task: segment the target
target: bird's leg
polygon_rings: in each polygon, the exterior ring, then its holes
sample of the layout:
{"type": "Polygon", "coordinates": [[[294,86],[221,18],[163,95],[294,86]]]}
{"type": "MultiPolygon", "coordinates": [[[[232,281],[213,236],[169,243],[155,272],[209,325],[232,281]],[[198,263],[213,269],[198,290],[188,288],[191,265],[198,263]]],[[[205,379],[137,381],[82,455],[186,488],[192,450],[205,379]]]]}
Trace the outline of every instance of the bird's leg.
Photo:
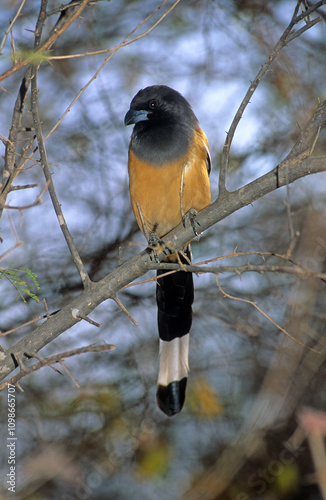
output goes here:
{"type": "Polygon", "coordinates": [[[158,235],[155,230],[157,228],[153,228],[155,229],[149,234],[148,243],[148,247],[150,250],[151,261],[152,260],[156,262],[159,262],[158,255],[160,255],[163,251],[164,255],[168,255],[171,253],[167,246],[166,246],[164,242],[158,235]]]}
{"type": "Polygon", "coordinates": [[[193,208],[192,208],[183,216],[182,220],[184,228],[186,228],[186,224],[190,224],[192,228],[195,235],[195,236],[199,236],[196,226],[200,226],[200,224],[197,219],[197,210],[193,208]]]}
{"type": "Polygon", "coordinates": [[[167,257],[175,252],[160,238],[156,232],[156,228],[155,225],[153,230],[150,234],[148,240],[148,247],[150,251],[151,255],[151,260],[156,261],[154,262],[159,262],[158,256],[162,253],[167,257]]]}

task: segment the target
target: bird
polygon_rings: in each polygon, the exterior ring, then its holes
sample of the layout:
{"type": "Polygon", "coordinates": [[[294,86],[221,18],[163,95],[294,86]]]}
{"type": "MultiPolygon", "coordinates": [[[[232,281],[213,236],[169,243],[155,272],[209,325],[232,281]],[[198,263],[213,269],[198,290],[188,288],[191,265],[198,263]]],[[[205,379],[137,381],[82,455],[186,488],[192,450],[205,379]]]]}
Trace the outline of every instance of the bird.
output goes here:
{"type": "MultiPolygon", "coordinates": [[[[152,85],[140,90],[133,98],[124,119],[125,126],[134,125],[128,149],[128,164],[130,199],[133,211],[140,230],[148,237],[149,247],[160,244],[162,238],[181,223],[189,220],[196,234],[196,213],[208,206],[211,201],[211,193],[209,177],[211,169],[211,160],[208,141],[188,101],[177,91],[165,85],[152,85]]],[[[188,374],[189,334],[192,322],[192,306],[194,298],[194,289],[192,273],[182,270],[166,275],[167,270],[157,269],[156,294],[159,341],[159,368],[156,397],[159,408],[168,416],[172,416],[180,412],[184,404],[188,374]]],[[[190,247],[188,243],[178,255],[174,250],[163,262],[187,264],[191,262],[190,247]]]]}

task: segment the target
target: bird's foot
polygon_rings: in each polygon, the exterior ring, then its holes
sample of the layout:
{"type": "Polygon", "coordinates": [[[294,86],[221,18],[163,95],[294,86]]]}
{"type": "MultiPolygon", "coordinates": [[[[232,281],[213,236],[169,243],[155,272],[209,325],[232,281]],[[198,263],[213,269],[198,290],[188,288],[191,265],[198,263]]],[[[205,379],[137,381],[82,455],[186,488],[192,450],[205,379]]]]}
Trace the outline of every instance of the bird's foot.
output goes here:
{"type": "Polygon", "coordinates": [[[165,256],[171,255],[172,251],[157,234],[154,230],[149,236],[148,241],[148,247],[150,251],[150,256],[151,260],[156,262],[159,263],[160,261],[158,257],[162,252],[165,256]]]}
{"type": "Polygon", "coordinates": [[[192,228],[195,235],[195,236],[199,236],[198,232],[197,231],[197,227],[195,226],[200,226],[200,224],[197,219],[197,214],[198,214],[197,210],[192,208],[183,216],[182,220],[184,228],[186,228],[186,226],[190,224],[192,228]]]}

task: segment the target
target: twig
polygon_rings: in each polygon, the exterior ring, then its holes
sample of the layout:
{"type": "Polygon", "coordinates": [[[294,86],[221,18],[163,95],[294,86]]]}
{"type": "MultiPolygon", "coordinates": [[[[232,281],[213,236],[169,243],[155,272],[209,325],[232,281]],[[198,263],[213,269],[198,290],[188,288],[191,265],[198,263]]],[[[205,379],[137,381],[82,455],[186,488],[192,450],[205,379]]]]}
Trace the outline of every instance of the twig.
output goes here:
{"type": "Polygon", "coordinates": [[[11,216],[9,212],[7,212],[7,216],[9,221],[10,227],[15,240],[15,244],[17,245],[20,241],[20,240],[11,216]]]}
{"type": "Polygon", "coordinates": [[[319,126],[317,131],[316,136],[313,142],[313,144],[312,144],[309,152],[309,156],[312,155],[312,154],[314,150],[320,134],[321,128],[321,126],[319,126]]]}
{"type": "MultiPolygon", "coordinates": [[[[76,7],[79,6],[80,2],[80,0],[76,0],[75,2],[71,1],[69,4],[65,5],[61,5],[60,7],[53,10],[47,14],[47,17],[51,17],[52,15],[60,13],[60,14],[72,8],[72,7],[76,7]]],[[[97,3],[99,1],[97,0],[89,0],[89,4],[87,5],[93,5],[97,3]]]]}
{"type": "Polygon", "coordinates": [[[2,254],[0,256],[0,261],[5,258],[18,247],[22,245],[23,243],[23,241],[20,241],[16,243],[6,251],[2,254]]]}
{"type": "Polygon", "coordinates": [[[20,353],[14,353],[13,355],[17,363],[20,368],[20,371],[25,371],[26,369],[26,368],[23,361],[21,356],[20,353]]]}
{"type": "Polygon", "coordinates": [[[219,289],[224,296],[230,299],[237,301],[243,302],[253,306],[255,308],[275,326],[280,330],[287,336],[292,340],[302,346],[314,352],[319,354],[319,352],[312,348],[306,345],[299,340],[294,337],[290,334],[282,327],[279,325],[266,313],[254,302],[247,299],[245,299],[233,296],[229,294],[223,290],[220,284],[217,276],[215,276],[216,282],[219,289]]]}
{"type": "MultiPolygon", "coordinates": [[[[212,273],[216,275],[228,273],[233,273],[239,275],[248,272],[255,272],[260,274],[269,273],[290,274],[300,278],[311,279],[311,278],[326,281],[326,273],[317,273],[313,271],[298,269],[289,266],[269,265],[260,265],[248,264],[233,266],[217,266],[219,267],[207,266],[199,267],[199,264],[187,265],[182,262],[182,265],[175,263],[161,263],[158,269],[169,270],[176,272],[181,270],[198,274],[212,273]]],[[[141,282],[133,283],[127,286],[134,286],[143,283],[143,281],[141,282]]],[[[145,281],[155,280],[157,278],[152,278],[145,281]]],[[[157,269],[154,263],[152,269],[157,269]]]]}
{"type": "Polygon", "coordinates": [[[33,188],[38,187],[38,184],[26,184],[28,185],[24,185],[20,186],[21,185],[12,186],[10,190],[11,192],[14,191],[29,189],[33,188]]]}
{"type": "Polygon", "coordinates": [[[0,46],[0,54],[1,54],[5,43],[8,36],[13,27],[14,24],[19,16],[21,11],[23,7],[26,2],[26,0],[22,0],[22,1],[14,17],[10,23],[8,28],[7,31],[6,31],[0,46]]]}
{"type": "MultiPolygon", "coordinates": [[[[90,284],[90,280],[80,256],[75,245],[67,225],[57,196],[48,162],[46,149],[44,144],[42,128],[38,104],[38,88],[37,84],[38,68],[36,65],[32,65],[32,72],[31,95],[31,109],[40,153],[41,161],[49,192],[59,223],[61,229],[71,254],[72,258],[77,269],[84,287],[86,287],[90,284]]],[[[40,13],[37,21],[35,33],[35,41],[34,48],[37,49],[40,44],[41,35],[46,16],[46,4],[47,0],[43,0],[42,3],[40,13]]],[[[85,1],[81,4],[86,4],[85,1]]]]}
{"type": "Polygon", "coordinates": [[[19,206],[9,205],[5,204],[4,208],[14,210],[18,210],[23,211],[23,210],[32,208],[43,203],[42,197],[45,191],[47,190],[50,183],[48,180],[47,182],[40,192],[36,197],[35,201],[27,205],[19,206]]]}
{"type": "MultiPolygon", "coordinates": [[[[42,362],[45,362],[45,358],[39,355],[39,353],[33,352],[32,355],[37,359],[42,362]]],[[[58,369],[51,365],[47,365],[51,368],[57,373],[61,375],[63,374],[58,369]]]]}
{"type": "MultiPolygon", "coordinates": [[[[108,344],[96,346],[91,345],[80,348],[78,348],[58,354],[52,356],[47,358],[43,358],[33,365],[29,367],[25,367],[25,365],[22,365],[21,371],[15,376],[8,380],[4,382],[0,385],[0,391],[6,388],[9,384],[18,385],[18,381],[27,375],[34,372],[38,370],[44,366],[48,366],[61,361],[66,358],[74,356],[80,354],[94,352],[103,352],[111,350],[116,346],[108,344]]],[[[29,358],[36,357],[34,353],[26,354],[29,358]]],[[[17,360],[21,362],[21,358],[19,354],[16,354],[17,360]]]]}
{"type": "MultiPolygon", "coordinates": [[[[40,316],[26,322],[10,330],[4,332],[0,332],[0,337],[2,337],[10,334],[16,331],[20,330],[25,327],[36,322],[40,321],[40,320],[48,318],[54,315],[58,312],[58,310],[52,313],[49,313],[46,308],[46,315],[40,316]]],[[[45,301],[45,299],[42,300],[45,301]]]]}
{"type": "MultiPolygon", "coordinates": [[[[261,256],[265,261],[264,257],[274,257],[289,263],[301,270],[303,274],[307,273],[310,277],[312,271],[311,271],[289,257],[289,251],[285,254],[278,254],[274,252],[261,252],[257,251],[243,252],[237,252],[236,250],[230,254],[225,255],[203,261],[198,263],[198,265],[206,264],[228,258],[247,256],[254,255],[261,256]]],[[[314,275],[320,277],[320,276],[324,277],[324,274],[319,273],[314,275]]],[[[296,235],[297,238],[300,235],[296,235]]]]}
{"type": "Polygon", "coordinates": [[[21,329],[42,319],[44,318],[42,317],[37,317],[21,325],[10,330],[4,332],[0,332],[0,337],[3,337],[21,329]]]}
{"type": "MultiPolygon", "coordinates": [[[[317,273],[306,268],[289,257],[288,253],[285,255],[276,254],[272,252],[260,252],[256,251],[248,252],[237,252],[235,251],[230,254],[217,257],[196,263],[190,264],[167,262],[159,263],[159,269],[168,271],[158,277],[154,277],[127,284],[122,288],[125,289],[146,283],[156,281],[161,278],[181,270],[198,274],[202,274],[209,273],[217,275],[227,273],[232,273],[240,275],[246,272],[255,272],[262,274],[268,272],[290,274],[303,279],[319,279],[326,282],[326,273],[317,273]],[[207,266],[207,264],[230,258],[241,257],[251,255],[265,257],[274,257],[290,263],[293,267],[286,265],[265,265],[249,264],[230,266],[232,265],[219,266],[215,267],[211,266],[207,266]]],[[[148,268],[155,270],[158,268],[157,263],[152,263],[148,268]]]]}
{"type": "Polygon", "coordinates": [[[43,297],[43,302],[46,314],[46,318],[49,319],[50,315],[46,299],[44,298],[43,297]]]}
{"type": "Polygon", "coordinates": [[[79,383],[76,379],[72,374],[62,359],[59,363],[64,369],[68,375],[73,381],[78,389],[79,387],[80,389],[80,385],[79,383]]]}
{"type": "Polygon", "coordinates": [[[319,17],[309,22],[307,22],[307,24],[297,31],[292,32],[288,37],[286,42],[287,44],[289,43],[296,38],[302,35],[304,32],[313,27],[313,26],[321,21],[321,18],[319,17]]]}
{"type": "Polygon", "coordinates": [[[0,81],[4,80],[15,72],[19,70],[25,66],[32,63],[35,58],[42,57],[43,53],[50,49],[55,42],[61,35],[65,31],[68,29],[68,28],[80,14],[87,4],[89,0],[84,0],[79,4],[79,8],[72,14],[67,16],[64,24],[60,28],[52,30],[50,37],[46,41],[43,45],[36,50],[32,55],[28,57],[24,60],[17,63],[0,75],[0,81]]]}
{"type": "MultiPolygon", "coordinates": [[[[319,9],[321,6],[326,4],[326,0],[320,0],[316,4],[310,5],[312,6],[305,10],[303,10],[297,17],[296,13],[298,10],[295,11],[294,18],[294,22],[297,23],[301,20],[305,18],[307,18],[310,20],[309,18],[310,14],[319,9]]],[[[298,1],[299,6],[301,2],[302,1],[298,1]]]]}
{"type": "MultiPolygon", "coordinates": [[[[24,149],[22,155],[16,152],[16,145],[18,137],[19,127],[19,122],[17,122],[17,110],[15,110],[10,133],[11,140],[6,140],[6,148],[5,167],[3,175],[3,181],[0,187],[1,192],[0,199],[0,219],[1,217],[2,211],[5,205],[5,201],[9,193],[17,188],[11,185],[29,160],[35,160],[30,156],[25,156],[32,147],[35,138],[34,137],[30,140],[28,145],[24,149]],[[16,166],[15,161],[16,156],[21,157],[19,162],[16,166]]],[[[18,112],[22,115],[22,109],[18,112]]],[[[21,103],[22,108],[25,103],[21,103]]]]}
{"type": "Polygon", "coordinates": [[[104,54],[110,52],[117,52],[117,50],[132,44],[151,33],[176,6],[181,0],[176,0],[172,6],[166,11],[162,15],[147,31],[137,36],[130,40],[128,39],[154,15],[170,0],[164,0],[162,4],[157,8],[143,21],[118,45],[111,48],[88,52],[76,54],[71,54],[56,56],[51,56],[47,57],[47,60],[53,60],[68,59],[84,57],[104,54]]]}
{"type": "Polygon", "coordinates": [[[138,326],[137,322],[135,320],[126,308],[118,298],[117,296],[113,296],[112,298],[132,322],[135,326],[138,326]]]}
{"type": "Polygon", "coordinates": [[[90,279],[75,245],[65,220],[61,206],[56,193],[52,177],[47,158],[47,155],[44,143],[40,117],[39,118],[38,98],[37,75],[37,68],[34,67],[32,83],[31,98],[31,108],[38,142],[42,165],[52,203],[59,222],[59,224],[71,254],[72,258],[77,269],[84,287],[87,287],[90,283],[90,279]]]}
{"type": "Polygon", "coordinates": [[[297,243],[300,233],[299,231],[295,231],[292,238],[290,241],[288,249],[286,255],[285,253],[285,258],[290,262],[292,262],[290,258],[297,243]]]}

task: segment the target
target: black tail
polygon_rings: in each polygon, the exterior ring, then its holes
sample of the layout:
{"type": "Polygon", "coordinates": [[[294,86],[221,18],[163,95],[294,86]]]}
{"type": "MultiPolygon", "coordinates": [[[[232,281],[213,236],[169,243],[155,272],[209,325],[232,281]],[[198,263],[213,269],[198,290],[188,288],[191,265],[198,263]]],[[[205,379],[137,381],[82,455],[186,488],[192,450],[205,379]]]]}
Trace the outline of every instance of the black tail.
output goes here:
{"type": "MultiPolygon", "coordinates": [[[[156,295],[158,311],[158,326],[160,341],[160,366],[158,379],[157,396],[158,405],[163,412],[171,416],[181,411],[185,398],[188,368],[189,334],[192,322],[192,306],[194,295],[193,279],[192,274],[184,271],[179,271],[158,280],[156,295]]],[[[189,246],[185,252],[190,261],[191,256],[189,246]]],[[[158,270],[157,275],[163,275],[166,271],[158,270]]],[[[184,263],[190,263],[183,258],[184,263]]]]}

